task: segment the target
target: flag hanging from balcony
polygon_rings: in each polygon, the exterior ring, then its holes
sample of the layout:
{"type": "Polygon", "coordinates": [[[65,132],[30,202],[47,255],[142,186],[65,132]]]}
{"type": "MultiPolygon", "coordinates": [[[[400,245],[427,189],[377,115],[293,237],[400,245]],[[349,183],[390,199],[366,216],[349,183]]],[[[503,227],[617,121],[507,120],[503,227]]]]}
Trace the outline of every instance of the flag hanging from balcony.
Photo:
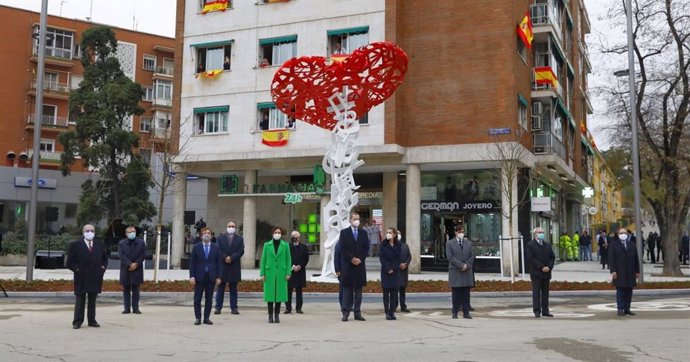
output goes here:
{"type": "Polygon", "coordinates": [[[195,76],[195,78],[198,78],[200,76],[203,78],[217,78],[217,75],[223,72],[222,68],[221,70],[210,70],[198,73],[195,76]]]}
{"type": "Polygon", "coordinates": [[[229,0],[217,0],[215,1],[205,1],[203,8],[201,13],[204,14],[215,11],[225,11],[229,6],[229,0]]]}
{"type": "Polygon", "coordinates": [[[521,38],[526,47],[531,48],[532,41],[534,36],[533,34],[532,23],[530,16],[530,12],[528,10],[523,19],[518,26],[517,29],[518,36],[521,38]]]}
{"type": "Polygon", "coordinates": [[[262,143],[268,146],[275,147],[283,146],[287,145],[290,131],[286,129],[279,129],[277,130],[262,131],[262,143]]]}
{"type": "Polygon", "coordinates": [[[542,67],[535,67],[535,81],[537,85],[550,85],[554,88],[558,86],[558,80],[551,67],[547,66],[542,67]]]}

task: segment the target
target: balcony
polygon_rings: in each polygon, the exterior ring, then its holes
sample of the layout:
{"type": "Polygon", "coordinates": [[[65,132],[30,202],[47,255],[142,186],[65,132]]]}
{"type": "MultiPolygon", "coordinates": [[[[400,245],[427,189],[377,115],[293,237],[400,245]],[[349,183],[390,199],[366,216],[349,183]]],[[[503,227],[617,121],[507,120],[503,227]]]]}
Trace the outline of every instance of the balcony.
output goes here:
{"type": "MultiPolygon", "coordinates": [[[[62,131],[67,129],[69,125],[68,117],[58,117],[50,115],[41,115],[41,124],[42,130],[57,130],[62,131]]],[[[36,118],[36,114],[31,114],[28,119],[26,129],[33,129],[36,118]]]]}
{"type": "Polygon", "coordinates": [[[567,160],[566,155],[566,149],[563,143],[551,133],[533,133],[533,153],[536,155],[558,155],[562,160],[567,160]]]}
{"type": "Polygon", "coordinates": [[[152,101],[152,105],[151,110],[157,111],[158,110],[166,111],[170,111],[172,107],[172,99],[160,98],[154,98],[152,101]]]}
{"type": "Polygon", "coordinates": [[[159,139],[166,139],[170,138],[170,128],[153,128],[152,133],[153,137],[159,139]]]}
{"type": "MultiPolygon", "coordinates": [[[[39,154],[39,164],[48,165],[52,165],[56,166],[59,165],[62,152],[58,152],[40,151],[39,154]]],[[[30,158],[33,156],[33,149],[29,149],[28,154],[30,158]]]]}
{"type": "MultiPolygon", "coordinates": [[[[58,83],[54,82],[44,81],[43,84],[44,96],[49,98],[62,99],[66,100],[69,99],[69,95],[71,88],[69,84],[65,83],[58,83]]],[[[37,88],[38,83],[36,79],[34,79],[31,84],[31,89],[29,90],[29,94],[35,96],[37,88]]]]}
{"type": "MultiPolygon", "coordinates": [[[[46,57],[45,60],[46,64],[48,64],[65,67],[72,67],[74,62],[73,63],[72,49],[54,48],[46,47],[45,52],[46,57]]],[[[30,61],[37,62],[38,60],[38,48],[34,47],[32,56],[30,61]]]]}
{"type": "Polygon", "coordinates": [[[530,5],[530,11],[534,33],[549,32],[553,32],[555,36],[557,36],[560,41],[561,37],[561,32],[559,16],[554,13],[552,2],[557,0],[550,0],[545,3],[539,3],[530,5]]]}
{"type": "Polygon", "coordinates": [[[165,79],[169,79],[173,77],[174,73],[174,67],[170,66],[158,66],[160,67],[156,67],[156,68],[153,75],[154,79],[157,77],[165,79]]]}
{"type": "Polygon", "coordinates": [[[563,97],[563,90],[561,84],[552,68],[548,66],[544,66],[542,67],[534,67],[532,73],[532,91],[531,98],[550,98],[563,97]]]}

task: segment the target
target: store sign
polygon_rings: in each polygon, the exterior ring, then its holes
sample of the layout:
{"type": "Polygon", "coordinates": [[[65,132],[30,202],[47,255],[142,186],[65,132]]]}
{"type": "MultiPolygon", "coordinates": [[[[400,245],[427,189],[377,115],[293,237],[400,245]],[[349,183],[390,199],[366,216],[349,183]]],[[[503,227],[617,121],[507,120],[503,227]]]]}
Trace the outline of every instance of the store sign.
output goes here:
{"type": "Polygon", "coordinates": [[[292,193],[288,193],[284,195],[283,203],[288,204],[294,204],[301,203],[303,200],[303,196],[300,194],[292,193]]]}
{"type": "Polygon", "coordinates": [[[253,193],[287,193],[316,192],[316,185],[312,184],[257,184],[253,185],[252,190],[253,193]]]}
{"type": "Polygon", "coordinates": [[[594,189],[591,187],[584,187],[582,191],[582,196],[585,198],[589,198],[593,197],[594,193],[594,189]]]}
{"type": "Polygon", "coordinates": [[[421,209],[427,211],[449,212],[458,211],[485,211],[492,210],[498,206],[498,202],[492,201],[472,201],[468,202],[425,202],[421,203],[421,209]]]}
{"type": "Polygon", "coordinates": [[[383,192],[358,192],[358,195],[359,199],[379,199],[383,198],[383,192]]]}
{"type": "MultiPolygon", "coordinates": [[[[39,178],[37,184],[38,188],[49,189],[56,189],[57,185],[56,179],[39,178]]],[[[25,187],[30,188],[32,185],[32,178],[28,177],[21,177],[15,177],[14,187],[25,187]]]]}
{"type": "Polygon", "coordinates": [[[489,128],[488,133],[490,135],[499,135],[510,134],[511,132],[511,128],[507,127],[505,128],[489,128]]]}
{"type": "Polygon", "coordinates": [[[549,197],[532,197],[531,200],[531,211],[534,212],[548,212],[552,211],[552,207],[551,198],[549,197]]]}
{"type": "Polygon", "coordinates": [[[495,207],[498,203],[490,201],[474,201],[472,202],[465,202],[462,206],[462,210],[469,211],[482,211],[491,210],[495,208],[495,207]]]}
{"type": "Polygon", "coordinates": [[[460,210],[460,202],[425,202],[421,204],[421,209],[427,211],[446,211],[450,212],[460,210]]]}

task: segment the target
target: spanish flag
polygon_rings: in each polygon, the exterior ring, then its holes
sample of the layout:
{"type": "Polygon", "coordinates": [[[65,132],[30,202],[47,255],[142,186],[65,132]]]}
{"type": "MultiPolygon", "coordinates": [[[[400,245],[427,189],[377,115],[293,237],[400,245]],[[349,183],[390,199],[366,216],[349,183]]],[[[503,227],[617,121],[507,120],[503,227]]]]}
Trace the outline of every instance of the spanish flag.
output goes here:
{"type": "Polygon", "coordinates": [[[290,131],[286,129],[276,129],[278,130],[262,131],[262,143],[267,146],[276,147],[283,146],[287,145],[290,131]]]}
{"type": "Polygon", "coordinates": [[[545,85],[549,84],[554,88],[558,86],[558,80],[551,67],[547,66],[542,67],[535,67],[535,80],[537,85],[545,85]]]}
{"type": "Polygon", "coordinates": [[[229,6],[229,0],[215,0],[217,1],[209,2],[205,2],[201,13],[204,14],[215,11],[225,11],[229,6]]]}
{"type": "Polygon", "coordinates": [[[517,28],[517,32],[519,36],[522,40],[525,45],[529,48],[531,48],[532,41],[534,37],[532,26],[532,22],[530,17],[530,13],[531,12],[527,11],[524,18],[520,23],[517,28]]]}
{"type": "Polygon", "coordinates": [[[196,74],[194,78],[198,78],[200,76],[204,78],[217,78],[217,75],[223,72],[223,70],[210,70],[202,72],[196,74]]]}

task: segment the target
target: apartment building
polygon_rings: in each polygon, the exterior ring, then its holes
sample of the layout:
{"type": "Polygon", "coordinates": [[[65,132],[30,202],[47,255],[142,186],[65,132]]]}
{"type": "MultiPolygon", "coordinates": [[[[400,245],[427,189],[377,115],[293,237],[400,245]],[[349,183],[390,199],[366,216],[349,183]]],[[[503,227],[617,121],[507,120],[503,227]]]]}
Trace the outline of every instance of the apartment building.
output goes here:
{"type": "MultiPolygon", "coordinates": [[[[354,175],[361,196],[357,210],[364,220],[399,228],[413,253],[412,270],[446,268],[445,243],[456,225],[463,225],[476,248],[478,270],[496,271],[509,266],[509,254],[517,264],[520,239],[504,240],[507,236],[529,235],[532,228],[542,225],[554,241],[562,230],[582,229],[582,189],[591,184],[593,150],[587,138],[587,115],[592,113],[586,77],[591,70],[585,36],[591,31],[583,0],[488,1],[355,0],[223,1],[178,0],[177,47],[181,84],[175,96],[180,98],[181,139],[190,145],[179,156],[178,174],[194,174],[208,179],[207,224],[221,231],[229,218],[242,224],[247,249],[243,265],[253,267],[256,244],[271,237],[260,225],[275,225],[301,231],[316,254],[326,237],[322,211],[330,197],[314,188],[314,178],[332,139],[326,130],[288,118],[276,109],[270,94],[271,79],[282,63],[293,57],[342,55],[370,42],[392,41],[410,55],[406,79],[393,96],[360,119],[363,166],[354,175]],[[505,177],[494,151],[500,144],[512,144],[524,152],[518,159],[520,180],[506,189],[505,177]],[[518,27],[528,13],[534,36],[529,48],[520,37],[518,27]],[[536,209],[529,200],[537,197],[547,201],[536,209]],[[281,135],[278,145],[270,142],[275,131],[281,135]]],[[[175,200],[174,233],[185,232],[182,217],[187,201],[181,184],[175,200]]],[[[173,258],[175,264],[185,255],[178,253],[173,258]]]]}

